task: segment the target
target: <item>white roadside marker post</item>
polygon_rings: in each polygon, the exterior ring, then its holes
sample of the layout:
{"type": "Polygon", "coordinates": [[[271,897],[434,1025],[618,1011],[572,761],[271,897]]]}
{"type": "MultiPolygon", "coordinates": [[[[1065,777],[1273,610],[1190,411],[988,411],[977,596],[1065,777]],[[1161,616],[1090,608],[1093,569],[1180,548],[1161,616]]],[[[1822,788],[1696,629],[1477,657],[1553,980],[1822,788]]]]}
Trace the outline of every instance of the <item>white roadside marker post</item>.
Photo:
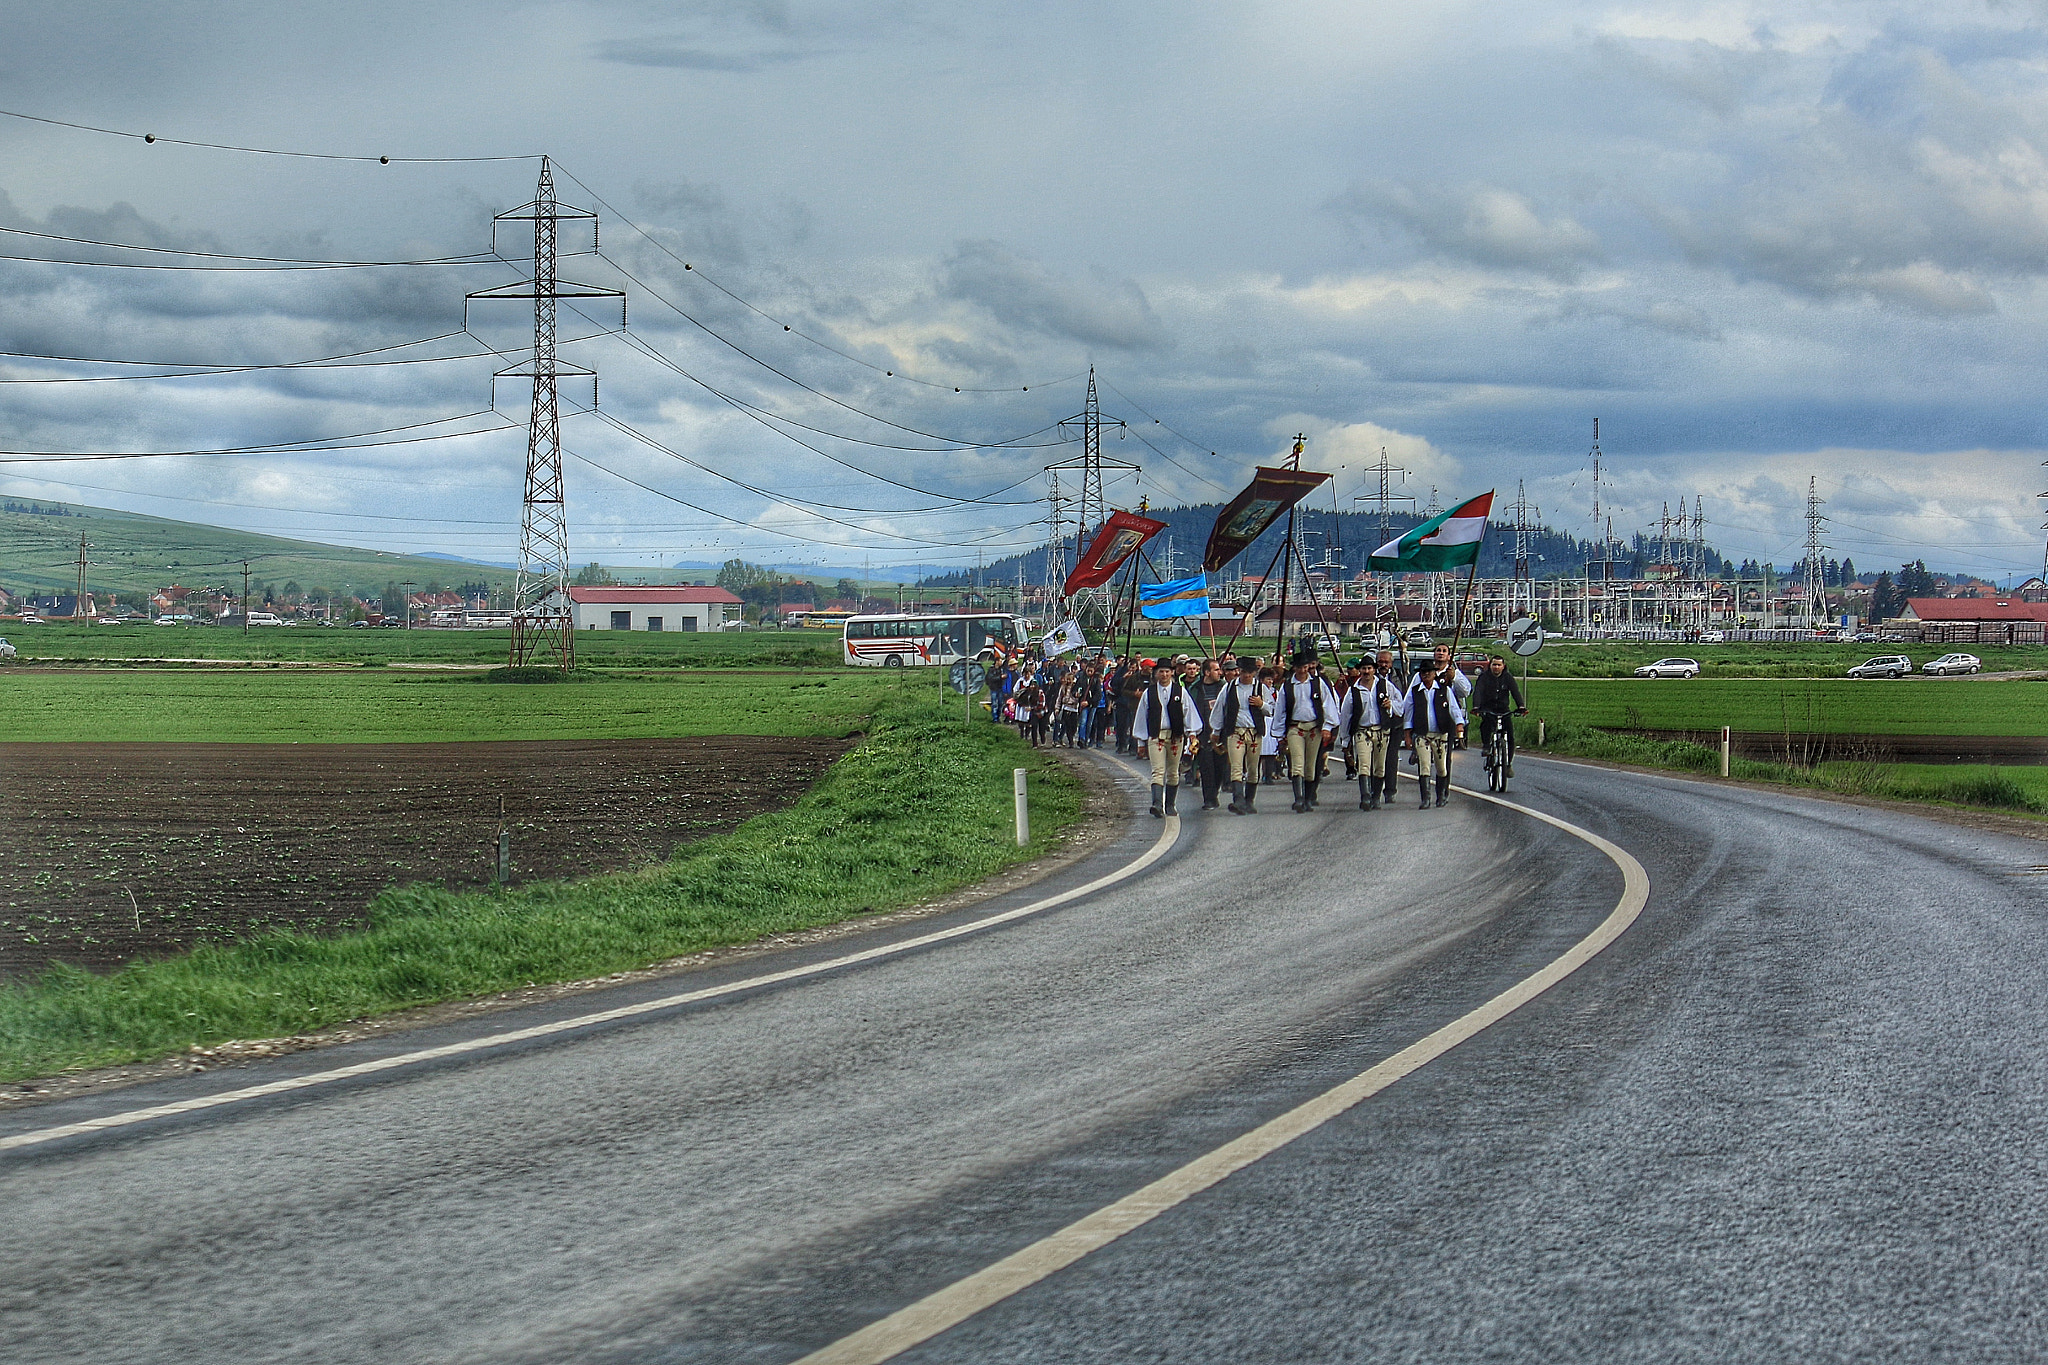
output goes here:
{"type": "Polygon", "coordinates": [[[1013,780],[1015,803],[1016,842],[1020,848],[1028,846],[1030,835],[1030,827],[1027,794],[1027,768],[1013,769],[1013,780]]]}
{"type": "Polygon", "coordinates": [[[1722,727],[1720,772],[1723,778],[1729,777],[1731,769],[1731,727],[1726,726],[1722,727]]]}

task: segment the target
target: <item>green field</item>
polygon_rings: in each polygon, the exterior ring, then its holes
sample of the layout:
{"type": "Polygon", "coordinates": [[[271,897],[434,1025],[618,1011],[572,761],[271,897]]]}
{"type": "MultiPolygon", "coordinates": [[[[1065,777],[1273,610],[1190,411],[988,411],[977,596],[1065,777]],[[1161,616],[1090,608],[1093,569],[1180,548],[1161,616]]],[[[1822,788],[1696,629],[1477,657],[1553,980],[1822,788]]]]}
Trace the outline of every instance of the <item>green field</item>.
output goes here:
{"type": "Polygon", "coordinates": [[[337,672],[128,670],[46,672],[22,669],[0,673],[9,739],[34,741],[397,742],[716,735],[843,736],[861,728],[862,718],[893,692],[916,697],[936,688],[935,672],[868,669],[685,672],[539,685],[485,682],[475,675],[409,673],[384,669],[337,672]]]}
{"type": "Polygon", "coordinates": [[[1533,716],[1608,728],[1667,730],[1716,730],[1726,725],[1738,731],[1812,733],[2048,736],[2048,682],[1953,678],[1906,681],[1786,681],[1701,678],[1690,680],[1614,680],[1532,679],[1527,696],[1533,716]]]}
{"type": "MultiPolygon", "coordinates": [[[[685,845],[664,865],[576,882],[525,886],[497,895],[417,885],[390,890],[373,905],[367,929],[331,937],[287,932],[201,947],[184,957],[134,964],[105,976],[60,968],[33,982],[0,986],[0,1080],[157,1057],[197,1044],[285,1035],[375,1013],[530,984],[600,976],[723,944],[739,943],[886,910],[944,893],[1049,849],[1081,812],[1080,783],[1043,751],[1028,750],[1009,726],[961,724],[955,709],[919,687],[880,699],[867,738],[789,809],[749,820],[736,831],[685,845]],[[1011,772],[1030,768],[1033,844],[1024,850],[1014,844],[1011,772]]],[[[608,695],[612,687],[571,685],[503,688],[537,700],[542,694],[608,695]]],[[[688,692],[689,684],[664,684],[672,696],[688,692]]]]}
{"type": "MultiPolygon", "coordinates": [[[[344,664],[424,662],[504,664],[510,647],[508,630],[393,629],[305,626],[240,629],[205,626],[104,626],[54,622],[27,626],[11,623],[1,634],[16,646],[28,667],[40,662],[112,661],[172,659],[243,660],[344,664]]],[[[793,630],[708,633],[584,631],[576,639],[578,664],[595,667],[762,666],[837,665],[842,658],[837,632],[793,630]]]]}

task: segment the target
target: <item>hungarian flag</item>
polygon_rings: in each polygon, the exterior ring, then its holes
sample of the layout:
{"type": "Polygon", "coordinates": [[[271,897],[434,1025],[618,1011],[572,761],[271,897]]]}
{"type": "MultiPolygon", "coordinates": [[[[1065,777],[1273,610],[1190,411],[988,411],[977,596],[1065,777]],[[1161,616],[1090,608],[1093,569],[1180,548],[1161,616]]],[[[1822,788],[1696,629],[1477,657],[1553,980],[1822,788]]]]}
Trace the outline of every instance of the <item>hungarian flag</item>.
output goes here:
{"type": "Polygon", "coordinates": [[[1445,570],[1477,563],[1494,492],[1487,492],[1422,523],[1371,553],[1369,567],[1379,571],[1412,572],[1445,570]]]}
{"type": "Polygon", "coordinates": [[[1147,541],[1166,528],[1166,523],[1116,510],[1103,524],[1066,578],[1062,588],[1062,596],[1069,596],[1079,589],[1099,586],[1109,581],[1121,565],[1147,541]]]}

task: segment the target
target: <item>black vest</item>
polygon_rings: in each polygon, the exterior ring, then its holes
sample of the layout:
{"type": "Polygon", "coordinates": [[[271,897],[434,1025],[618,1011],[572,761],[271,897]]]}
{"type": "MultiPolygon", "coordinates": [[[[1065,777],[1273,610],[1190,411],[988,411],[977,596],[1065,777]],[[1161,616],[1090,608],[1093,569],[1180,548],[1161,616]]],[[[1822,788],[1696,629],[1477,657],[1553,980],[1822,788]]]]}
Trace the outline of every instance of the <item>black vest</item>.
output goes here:
{"type": "Polygon", "coordinates": [[[1408,720],[1409,730],[1420,733],[1450,733],[1454,728],[1455,722],[1452,718],[1450,708],[1453,699],[1451,685],[1441,683],[1426,692],[1419,688],[1413,691],[1408,720]],[[1434,703],[1429,706],[1429,711],[1437,723],[1435,729],[1427,729],[1417,722],[1426,719],[1416,713],[1425,705],[1424,697],[1430,697],[1434,703]]]}
{"type": "MultiPolygon", "coordinates": [[[[1218,733],[1227,735],[1239,727],[1240,702],[1239,697],[1240,683],[1227,684],[1222,722],[1218,729],[1218,733]]],[[[1253,702],[1250,708],[1252,728],[1263,728],[1263,709],[1257,703],[1258,689],[1255,683],[1252,687],[1253,702]]]]}
{"type": "MultiPolygon", "coordinates": [[[[1314,717],[1318,728],[1328,728],[1329,722],[1326,718],[1323,693],[1326,685],[1321,679],[1311,677],[1308,681],[1311,685],[1311,699],[1314,717]]],[[[1295,688],[1297,681],[1290,676],[1282,685],[1282,691],[1284,719],[1283,724],[1291,726],[1294,722],[1295,688]]]]}
{"type": "MultiPolygon", "coordinates": [[[[1171,736],[1184,736],[1187,732],[1184,699],[1187,695],[1183,685],[1177,682],[1171,686],[1165,710],[1166,733],[1171,736]]],[[[1148,732],[1154,737],[1161,737],[1162,728],[1157,684],[1149,684],[1142,695],[1148,732]]]]}
{"type": "Polygon", "coordinates": [[[1363,715],[1366,708],[1365,699],[1376,695],[1382,725],[1391,725],[1390,685],[1385,678],[1376,678],[1372,690],[1368,691],[1355,683],[1352,687],[1353,706],[1350,721],[1350,733],[1355,734],[1364,727],[1363,715]]]}

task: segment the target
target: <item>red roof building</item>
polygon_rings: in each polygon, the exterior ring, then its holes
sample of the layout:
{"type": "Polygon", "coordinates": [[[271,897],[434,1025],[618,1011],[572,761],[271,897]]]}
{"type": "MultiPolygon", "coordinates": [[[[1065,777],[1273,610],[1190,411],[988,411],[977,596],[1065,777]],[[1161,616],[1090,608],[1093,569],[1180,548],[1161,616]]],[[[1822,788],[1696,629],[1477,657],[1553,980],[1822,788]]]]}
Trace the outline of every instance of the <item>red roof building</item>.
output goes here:
{"type": "Polygon", "coordinates": [[[1922,643],[2014,645],[2048,643],[2048,602],[2032,602],[2013,597],[1989,598],[1910,598],[1894,625],[1908,631],[1916,630],[1922,643]]]}

